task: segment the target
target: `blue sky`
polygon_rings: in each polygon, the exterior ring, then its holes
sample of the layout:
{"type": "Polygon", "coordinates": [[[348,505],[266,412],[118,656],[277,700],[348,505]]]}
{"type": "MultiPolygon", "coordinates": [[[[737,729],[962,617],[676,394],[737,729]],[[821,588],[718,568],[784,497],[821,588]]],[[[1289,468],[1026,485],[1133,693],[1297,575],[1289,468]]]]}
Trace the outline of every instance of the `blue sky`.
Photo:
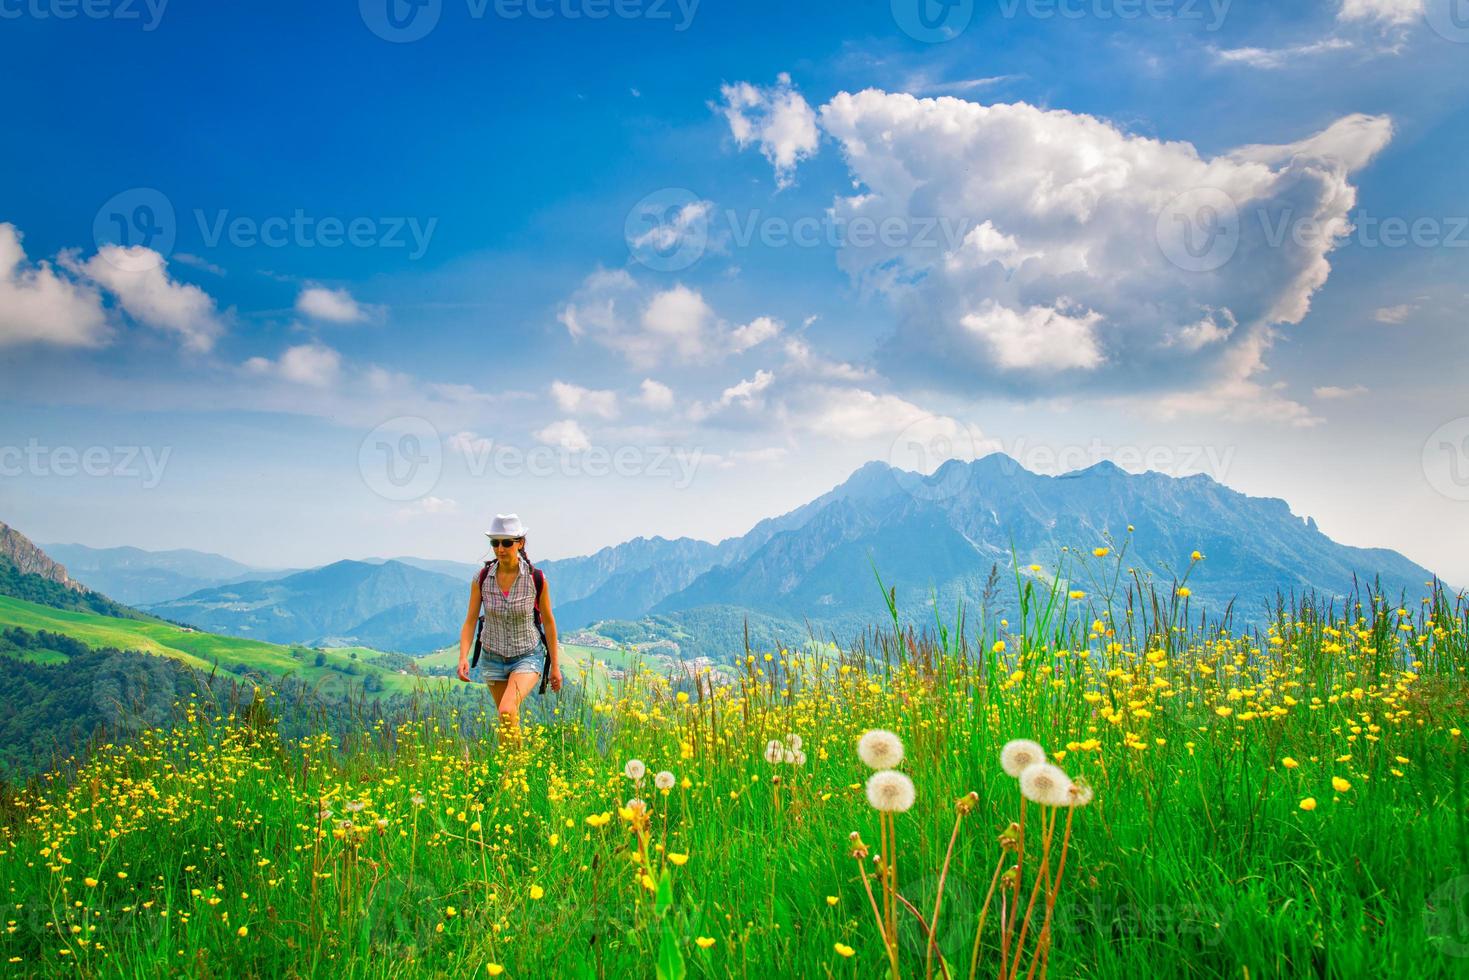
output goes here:
{"type": "Polygon", "coordinates": [[[1342,542],[1394,547],[1459,584],[1469,583],[1469,345],[1460,314],[1469,295],[1469,201],[1462,167],[1469,130],[1469,34],[1447,0],[1351,0],[1300,4],[1006,0],[927,7],[943,38],[923,41],[915,0],[834,4],[588,2],[396,5],[396,35],[384,0],[310,5],[97,2],[72,18],[66,0],[0,0],[0,56],[14,91],[0,184],[0,518],[42,541],[200,548],[275,567],[392,553],[473,560],[493,512],[519,511],[540,557],[582,554],[642,533],[721,539],[823,492],[870,458],[914,468],[999,449],[1044,472],[1112,458],[1128,468],[1207,473],[1250,494],[1282,497],[1342,542]]]}

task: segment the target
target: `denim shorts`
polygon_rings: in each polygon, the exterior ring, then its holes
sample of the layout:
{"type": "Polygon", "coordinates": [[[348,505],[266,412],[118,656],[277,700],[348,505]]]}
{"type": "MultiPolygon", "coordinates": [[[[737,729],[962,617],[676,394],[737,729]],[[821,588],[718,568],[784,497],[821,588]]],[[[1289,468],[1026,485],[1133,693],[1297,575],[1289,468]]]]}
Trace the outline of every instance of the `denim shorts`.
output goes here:
{"type": "Polygon", "coordinates": [[[530,651],[517,657],[507,658],[489,651],[482,651],[478,667],[482,681],[507,681],[511,674],[541,674],[545,656],[539,646],[530,651]]]}

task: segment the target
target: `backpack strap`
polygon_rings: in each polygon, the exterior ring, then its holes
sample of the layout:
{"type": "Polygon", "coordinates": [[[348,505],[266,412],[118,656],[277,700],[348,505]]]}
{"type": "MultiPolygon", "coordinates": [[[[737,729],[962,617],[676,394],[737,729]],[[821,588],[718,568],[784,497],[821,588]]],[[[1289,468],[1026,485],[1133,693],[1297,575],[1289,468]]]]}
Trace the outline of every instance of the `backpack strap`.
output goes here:
{"type": "MultiPolygon", "coordinates": [[[[481,598],[481,605],[476,627],[473,650],[473,657],[471,661],[471,668],[477,667],[481,652],[481,638],[484,621],[483,606],[483,598],[481,598]]],[[[491,562],[485,562],[477,576],[477,585],[482,595],[484,584],[491,567],[491,562]]]]}

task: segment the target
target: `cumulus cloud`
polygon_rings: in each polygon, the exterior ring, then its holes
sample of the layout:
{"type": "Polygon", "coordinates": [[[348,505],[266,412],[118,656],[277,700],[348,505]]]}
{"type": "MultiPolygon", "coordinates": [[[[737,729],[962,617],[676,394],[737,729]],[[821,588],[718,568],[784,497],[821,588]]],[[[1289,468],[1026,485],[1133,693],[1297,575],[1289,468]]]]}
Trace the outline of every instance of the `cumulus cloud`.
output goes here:
{"type": "Polygon", "coordinates": [[[540,443],[556,447],[569,452],[579,452],[590,448],[591,444],[587,434],[575,420],[565,419],[550,424],[534,432],[534,436],[540,443]]]}
{"type": "Polygon", "coordinates": [[[302,289],[296,300],[295,309],[300,314],[314,320],[337,324],[347,324],[363,322],[371,318],[374,312],[373,308],[360,303],[345,289],[334,289],[310,284],[302,289]]]}
{"type": "Polygon", "coordinates": [[[744,325],[737,327],[730,335],[730,346],[733,352],[740,353],[778,335],[782,328],[781,322],[767,316],[761,316],[744,325]]]}
{"type": "Polygon", "coordinates": [[[1249,411],[1231,405],[1227,412],[1308,424],[1312,414],[1261,379],[1274,327],[1300,322],[1330,271],[1328,254],[1351,228],[1348,216],[1357,198],[1350,178],[1390,141],[1393,126],[1385,116],[1352,115],[1291,144],[1250,146],[1204,156],[1191,143],[1135,136],[1100,118],[1020,103],[985,105],[949,97],[925,98],[870,89],[839,94],[818,110],[821,129],[840,146],[856,191],[834,201],[838,221],[907,229],[905,235],[846,239],[836,260],[862,288],[891,301],[899,324],[877,355],[890,377],[922,386],[971,391],[978,385],[1024,397],[1064,393],[1179,392],[1171,410],[1222,411],[1233,397],[1257,392],[1265,403],[1249,411]]]}
{"type": "Polygon", "coordinates": [[[63,261],[74,273],[84,276],[105,288],[132,319],[147,326],[177,335],[187,350],[209,352],[224,329],[224,323],[211,297],[200,288],[173,280],[168,276],[167,261],[159,253],[141,246],[122,246],[110,244],[101,247],[91,259],[81,263],[75,256],[64,257],[63,261]]]}
{"type": "Polygon", "coordinates": [[[645,407],[653,410],[664,411],[672,408],[674,402],[673,393],[670,387],[649,377],[641,382],[639,394],[636,398],[637,402],[645,407]]]}
{"type": "Polygon", "coordinates": [[[699,291],[679,283],[661,290],[642,285],[624,270],[596,270],[582,284],[558,312],[558,319],[574,339],[588,339],[617,352],[635,367],[648,368],[667,363],[707,363],[742,352],[780,333],[780,322],[764,315],[734,329],[717,314],[699,291]]]}
{"type": "Polygon", "coordinates": [[[819,137],[815,113],[805,99],[793,88],[789,74],[780,73],[775,86],[761,87],[745,82],[721,86],[721,110],[740,149],[755,144],[774,168],[778,187],[784,188],[793,183],[795,167],[799,161],[817,153],[819,137]]]}
{"type": "Polygon", "coordinates": [[[342,361],[340,354],[335,350],[318,342],[289,347],[277,360],[254,356],[244,363],[245,371],[253,374],[272,377],[296,384],[319,388],[332,387],[341,375],[342,361]]]}
{"type": "Polygon", "coordinates": [[[66,347],[100,347],[108,342],[111,334],[100,297],[96,290],[60,274],[47,262],[29,263],[21,243],[22,235],[14,225],[0,222],[0,347],[30,343],[40,343],[66,347]]]}
{"type": "Polygon", "coordinates": [[[576,414],[591,414],[608,419],[616,417],[618,413],[616,393],[610,390],[595,390],[557,380],[550,385],[551,393],[561,411],[576,414]]]}

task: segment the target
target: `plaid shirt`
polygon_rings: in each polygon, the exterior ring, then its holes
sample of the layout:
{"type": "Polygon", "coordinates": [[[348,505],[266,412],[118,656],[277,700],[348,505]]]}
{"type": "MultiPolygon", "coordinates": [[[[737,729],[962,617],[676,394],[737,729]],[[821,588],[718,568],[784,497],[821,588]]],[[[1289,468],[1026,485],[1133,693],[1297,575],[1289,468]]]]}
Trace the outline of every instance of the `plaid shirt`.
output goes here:
{"type": "Polygon", "coordinates": [[[534,622],[534,611],[536,600],[531,564],[522,556],[520,560],[520,571],[507,596],[498,587],[496,572],[499,563],[493,562],[480,591],[484,620],[481,636],[481,650],[511,659],[525,655],[540,646],[540,637],[534,622]]]}

